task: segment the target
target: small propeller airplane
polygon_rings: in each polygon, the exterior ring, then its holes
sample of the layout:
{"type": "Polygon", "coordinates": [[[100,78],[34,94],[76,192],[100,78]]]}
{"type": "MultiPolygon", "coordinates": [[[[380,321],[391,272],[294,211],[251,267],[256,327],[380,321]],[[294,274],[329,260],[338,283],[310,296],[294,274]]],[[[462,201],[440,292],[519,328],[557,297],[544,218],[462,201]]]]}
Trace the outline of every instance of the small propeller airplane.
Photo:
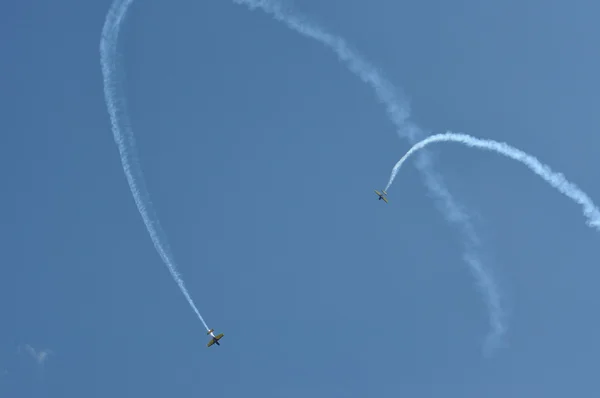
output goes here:
{"type": "Polygon", "coordinates": [[[379,197],[378,201],[379,200],[383,200],[387,203],[389,202],[385,196],[387,196],[387,192],[384,190],[383,189],[381,194],[379,191],[375,190],[375,192],[379,197]]]}
{"type": "Polygon", "coordinates": [[[219,340],[225,335],[222,333],[216,336],[214,334],[214,329],[210,329],[207,333],[207,335],[211,335],[212,337],[211,342],[210,340],[206,347],[209,347],[216,343],[216,344],[220,346],[219,340]]]}

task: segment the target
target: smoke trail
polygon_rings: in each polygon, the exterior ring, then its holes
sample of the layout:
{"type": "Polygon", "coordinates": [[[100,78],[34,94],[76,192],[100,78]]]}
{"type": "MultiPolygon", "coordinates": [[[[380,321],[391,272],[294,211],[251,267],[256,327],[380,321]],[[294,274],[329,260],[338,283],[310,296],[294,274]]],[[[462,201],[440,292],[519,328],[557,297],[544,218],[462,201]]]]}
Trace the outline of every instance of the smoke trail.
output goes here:
{"type": "MultiPolygon", "coordinates": [[[[408,104],[399,100],[392,85],[382,77],[378,70],[367,62],[356,52],[352,50],[345,40],[340,37],[333,35],[306,19],[283,9],[282,5],[271,0],[233,0],[234,3],[246,5],[251,10],[259,8],[289,28],[308,38],[314,39],[332,50],[347,67],[353,73],[374,90],[377,98],[385,107],[388,116],[398,130],[398,134],[413,143],[424,134],[415,124],[407,122],[409,115],[408,104]]],[[[498,291],[489,270],[485,269],[481,261],[476,253],[479,242],[476,234],[467,214],[461,209],[443,183],[440,176],[433,171],[431,158],[423,151],[417,165],[424,176],[426,186],[437,198],[437,204],[442,213],[449,222],[457,223],[461,226],[466,237],[464,258],[483,290],[488,308],[492,330],[486,342],[486,352],[492,349],[506,329],[498,291]]]]}
{"type": "Polygon", "coordinates": [[[125,97],[120,92],[116,77],[119,70],[117,59],[117,46],[120,27],[133,0],[116,0],[112,5],[108,13],[103,27],[100,45],[101,63],[104,82],[104,89],[106,105],[110,116],[114,139],[118,147],[124,171],[135,202],[157,251],[188,302],[207,330],[210,330],[196,307],[176,269],[176,265],[167,242],[166,236],[154,211],[144,180],[143,175],[138,159],[133,132],[127,115],[125,97]]]}
{"type": "Polygon", "coordinates": [[[392,171],[390,179],[386,187],[386,191],[391,186],[399,170],[403,164],[411,155],[429,145],[434,143],[445,142],[455,142],[468,146],[495,152],[509,158],[517,161],[523,164],[536,174],[542,178],[554,188],[575,202],[582,206],[584,215],[587,219],[587,225],[600,231],[600,211],[588,195],[575,185],[567,180],[563,174],[554,172],[550,167],[540,162],[537,158],[509,145],[506,143],[484,139],[480,139],[464,134],[446,132],[448,133],[433,135],[417,143],[397,162],[392,171]]]}

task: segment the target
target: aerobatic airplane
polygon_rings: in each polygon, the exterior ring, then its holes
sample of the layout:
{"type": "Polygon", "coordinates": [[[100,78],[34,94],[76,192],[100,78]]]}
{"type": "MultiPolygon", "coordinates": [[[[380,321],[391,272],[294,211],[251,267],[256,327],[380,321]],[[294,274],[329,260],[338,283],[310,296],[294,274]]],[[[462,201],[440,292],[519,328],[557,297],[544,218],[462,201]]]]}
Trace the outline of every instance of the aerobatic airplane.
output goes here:
{"type": "Polygon", "coordinates": [[[387,192],[384,190],[383,189],[381,194],[379,191],[375,190],[375,192],[379,197],[378,201],[379,200],[383,200],[387,203],[389,202],[385,196],[387,196],[387,192]]]}
{"type": "Polygon", "coordinates": [[[218,345],[220,345],[219,340],[225,335],[222,333],[216,336],[214,334],[214,329],[210,329],[207,333],[207,335],[211,335],[212,337],[211,342],[210,340],[206,347],[209,347],[216,343],[218,345]]]}

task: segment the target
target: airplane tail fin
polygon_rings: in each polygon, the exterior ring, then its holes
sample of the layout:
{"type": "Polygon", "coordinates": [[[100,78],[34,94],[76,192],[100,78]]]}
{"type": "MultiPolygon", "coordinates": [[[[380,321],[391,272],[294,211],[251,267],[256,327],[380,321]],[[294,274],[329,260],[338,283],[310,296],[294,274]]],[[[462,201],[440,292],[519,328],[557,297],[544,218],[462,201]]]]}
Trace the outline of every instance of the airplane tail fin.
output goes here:
{"type": "Polygon", "coordinates": [[[210,335],[213,331],[214,333],[214,329],[210,329],[207,333],[207,335],[210,335]]]}

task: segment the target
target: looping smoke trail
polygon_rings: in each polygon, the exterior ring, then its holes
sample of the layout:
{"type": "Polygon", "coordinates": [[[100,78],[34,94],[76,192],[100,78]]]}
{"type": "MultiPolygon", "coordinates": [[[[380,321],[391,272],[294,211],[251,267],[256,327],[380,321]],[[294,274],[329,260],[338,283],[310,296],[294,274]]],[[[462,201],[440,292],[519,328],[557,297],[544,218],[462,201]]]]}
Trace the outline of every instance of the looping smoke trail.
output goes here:
{"type": "Polygon", "coordinates": [[[433,143],[450,142],[456,142],[464,145],[494,152],[519,162],[523,164],[536,174],[542,178],[554,188],[575,202],[582,206],[584,215],[587,220],[587,225],[600,231],[600,211],[588,195],[575,185],[567,180],[563,174],[554,172],[550,167],[540,162],[537,158],[507,144],[503,142],[498,142],[493,140],[481,139],[465,134],[446,132],[448,133],[433,135],[417,143],[397,162],[392,171],[390,179],[386,187],[386,191],[391,186],[398,172],[406,160],[416,152],[433,143]]]}
{"type": "Polygon", "coordinates": [[[194,303],[177,271],[175,262],[171,253],[165,234],[155,213],[144,181],[143,174],[138,159],[133,132],[127,115],[125,96],[120,93],[116,77],[119,70],[117,59],[117,46],[120,27],[133,0],[116,0],[112,5],[108,13],[103,27],[100,45],[101,63],[104,82],[104,89],[106,104],[110,117],[114,139],[118,147],[124,172],[135,201],[155,248],[190,305],[207,330],[210,330],[194,303]]]}
{"type": "MultiPolygon", "coordinates": [[[[289,28],[306,37],[316,40],[333,51],[348,69],[374,90],[377,98],[385,107],[387,115],[396,127],[399,135],[406,138],[412,143],[424,135],[420,128],[407,121],[410,112],[407,104],[399,100],[393,86],[383,78],[376,68],[371,65],[349,46],[345,40],[340,37],[333,35],[301,16],[286,9],[280,4],[272,0],[232,0],[236,3],[244,5],[252,10],[258,8],[284,24],[289,28]]],[[[417,165],[424,176],[425,185],[437,198],[437,206],[448,221],[459,224],[465,235],[465,251],[464,258],[482,288],[488,308],[492,330],[487,340],[485,349],[487,353],[494,349],[506,329],[503,312],[500,303],[500,295],[489,270],[485,269],[476,252],[479,241],[467,214],[456,202],[443,183],[441,177],[432,169],[432,159],[423,151],[417,165]]]]}

